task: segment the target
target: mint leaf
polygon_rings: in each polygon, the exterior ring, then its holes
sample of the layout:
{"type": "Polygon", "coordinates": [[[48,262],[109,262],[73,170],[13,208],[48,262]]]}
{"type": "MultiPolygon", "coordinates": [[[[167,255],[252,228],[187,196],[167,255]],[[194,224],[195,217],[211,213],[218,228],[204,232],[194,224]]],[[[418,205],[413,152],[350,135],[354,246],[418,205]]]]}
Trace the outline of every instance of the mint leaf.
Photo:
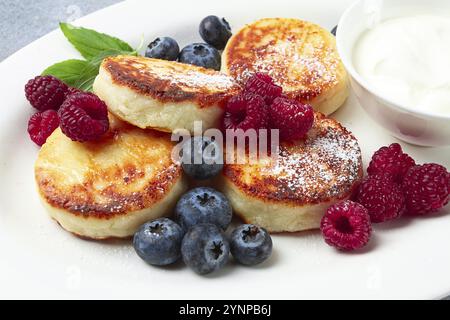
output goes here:
{"type": "Polygon", "coordinates": [[[105,34],[100,33],[96,31],[80,27],[76,27],[66,23],[60,23],[61,30],[67,38],[83,56],[87,60],[81,60],[73,59],[54,64],[44,71],[42,75],[51,75],[59,79],[68,85],[86,91],[92,91],[92,86],[95,79],[98,74],[100,65],[106,57],[119,55],[123,54],[128,55],[138,55],[129,44],[121,40],[105,34]]]}
{"type": "Polygon", "coordinates": [[[60,28],[66,37],[85,59],[90,60],[99,56],[102,52],[111,50],[125,53],[130,53],[134,52],[133,48],[125,42],[117,38],[93,30],[80,27],[76,27],[67,23],[60,23],[60,28]]]}
{"type": "Polygon", "coordinates": [[[41,75],[51,75],[59,79],[65,83],[69,86],[73,87],[78,88],[85,91],[92,91],[92,85],[98,73],[99,68],[99,64],[94,64],[90,62],[82,60],[71,59],[53,65],[46,69],[41,75]]]}
{"type": "Polygon", "coordinates": [[[93,84],[99,72],[99,68],[100,64],[94,64],[90,62],[81,70],[80,75],[75,85],[75,87],[83,91],[87,91],[92,92],[93,90],[93,84]]]}

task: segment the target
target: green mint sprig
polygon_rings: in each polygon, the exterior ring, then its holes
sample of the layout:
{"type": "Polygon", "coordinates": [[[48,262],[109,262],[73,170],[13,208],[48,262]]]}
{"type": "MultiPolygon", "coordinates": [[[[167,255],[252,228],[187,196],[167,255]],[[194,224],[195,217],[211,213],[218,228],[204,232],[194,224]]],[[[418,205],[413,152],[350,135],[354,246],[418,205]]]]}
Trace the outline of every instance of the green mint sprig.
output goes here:
{"type": "Polygon", "coordinates": [[[65,23],[60,23],[60,28],[65,36],[69,41],[80,53],[86,60],[82,60],[72,59],[57,63],[44,70],[43,75],[51,75],[56,77],[70,86],[85,91],[92,91],[92,86],[95,79],[98,74],[101,63],[106,57],[121,55],[137,55],[137,50],[135,50],[127,43],[117,38],[89,29],[78,27],[65,23]]]}
{"type": "Polygon", "coordinates": [[[60,27],[63,33],[69,41],[80,53],[86,60],[90,60],[98,56],[105,51],[111,50],[115,50],[123,52],[134,52],[133,48],[125,42],[117,38],[85,28],[75,26],[65,23],[60,23],[60,27]]]}

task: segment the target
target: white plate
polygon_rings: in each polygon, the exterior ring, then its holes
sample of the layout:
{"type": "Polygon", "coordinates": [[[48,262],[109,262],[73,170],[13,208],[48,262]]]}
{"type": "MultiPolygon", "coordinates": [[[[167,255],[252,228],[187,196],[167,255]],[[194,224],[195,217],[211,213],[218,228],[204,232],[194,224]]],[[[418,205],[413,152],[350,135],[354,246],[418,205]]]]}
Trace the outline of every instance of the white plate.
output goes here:
{"type": "MultiPolygon", "coordinates": [[[[147,266],[134,253],[129,243],[106,244],[84,241],[70,235],[48,218],[37,197],[33,175],[33,166],[38,150],[30,141],[26,133],[26,124],[32,110],[24,98],[23,87],[27,80],[38,74],[46,67],[58,61],[78,56],[76,51],[69,45],[60,32],[56,31],[29,45],[0,64],[0,95],[1,99],[0,140],[0,298],[183,298],[187,299],[208,298],[290,299],[305,298],[438,298],[450,292],[450,207],[434,217],[411,220],[405,219],[375,227],[375,235],[366,251],[355,254],[342,254],[324,244],[318,232],[311,232],[292,235],[274,236],[274,255],[265,265],[255,268],[248,268],[232,265],[210,277],[199,277],[185,267],[157,268],[147,266]]],[[[132,1],[121,3],[81,19],[78,24],[118,36],[137,46],[143,33],[147,43],[157,36],[174,36],[183,45],[200,39],[197,31],[199,20],[209,14],[225,16],[235,29],[260,17],[296,17],[309,20],[331,29],[351,0],[343,1],[210,1],[132,1]]],[[[344,123],[359,139],[366,165],[371,154],[381,146],[396,141],[368,118],[352,96],[335,117],[344,123]]],[[[403,144],[406,151],[415,157],[418,162],[438,162],[450,168],[450,149],[420,148],[403,144]]]]}

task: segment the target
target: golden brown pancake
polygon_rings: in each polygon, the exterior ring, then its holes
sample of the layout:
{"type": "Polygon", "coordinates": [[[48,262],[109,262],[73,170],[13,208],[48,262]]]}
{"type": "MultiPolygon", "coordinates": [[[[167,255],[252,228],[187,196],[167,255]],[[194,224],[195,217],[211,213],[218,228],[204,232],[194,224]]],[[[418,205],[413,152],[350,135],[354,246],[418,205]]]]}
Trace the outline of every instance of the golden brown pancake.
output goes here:
{"type": "Polygon", "coordinates": [[[256,164],[239,164],[225,165],[220,183],[221,188],[230,200],[234,210],[245,222],[257,224],[272,232],[293,232],[318,228],[322,217],[328,207],[337,201],[349,198],[363,176],[361,152],[355,137],[335,120],[328,118],[316,112],[314,125],[308,134],[305,140],[281,144],[278,158],[276,162],[269,158],[264,158],[256,164]]]}
{"type": "Polygon", "coordinates": [[[140,225],[147,221],[172,214],[172,209],[181,194],[186,190],[187,186],[181,167],[173,163],[171,157],[172,143],[168,134],[150,130],[143,130],[112,118],[110,131],[98,141],[85,143],[73,142],[58,129],[51,135],[40,151],[35,166],[35,177],[40,195],[51,216],[66,230],[86,238],[100,239],[130,237],[140,225]]]}
{"type": "Polygon", "coordinates": [[[162,131],[171,132],[177,129],[189,129],[192,133],[194,121],[202,121],[204,129],[218,127],[223,113],[223,107],[229,98],[240,91],[240,87],[233,78],[213,70],[176,62],[132,56],[118,56],[105,59],[100,68],[99,74],[94,83],[94,91],[107,104],[109,111],[121,119],[141,128],[151,128],[162,131]]]}
{"type": "Polygon", "coordinates": [[[269,74],[278,85],[282,86],[286,95],[301,102],[311,104],[316,110],[329,115],[342,105],[348,95],[348,77],[336,49],[335,38],[330,32],[315,24],[302,20],[282,18],[270,18],[260,20],[245,26],[230,39],[223,53],[222,66],[222,71],[232,76],[242,83],[246,81],[254,72],[261,72],[269,74]]]}

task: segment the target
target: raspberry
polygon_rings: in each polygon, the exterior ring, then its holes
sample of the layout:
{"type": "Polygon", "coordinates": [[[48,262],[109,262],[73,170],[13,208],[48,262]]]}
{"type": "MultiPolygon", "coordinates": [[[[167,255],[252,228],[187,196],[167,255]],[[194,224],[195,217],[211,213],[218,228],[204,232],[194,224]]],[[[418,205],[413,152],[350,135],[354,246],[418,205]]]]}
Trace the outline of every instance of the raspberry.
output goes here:
{"type": "Polygon", "coordinates": [[[224,129],[241,129],[245,131],[249,129],[262,129],[267,127],[268,117],[268,109],[263,98],[257,95],[250,93],[244,93],[233,97],[229,101],[226,107],[223,122],[224,129]]]}
{"type": "Polygon", "coordinates": [[[295,140],[304,137],[311,128],[314,121],[314,112],[311,106],[283,97],[280,97],[275,99],[269,110],[269,115],[271,128],[280,130],[280,138],[283,140],[295,140]]]}
{"type": "Polygon", "coordinates": [[[78,93],[68,97],[59,110],[60,126],[63,133],[74,141],[82,142],[96,140],[106,133],[109,127],[107,108],[106,104],[95,95],[90,93],[78,93]]]}
{"type": "Polygon", "coordinates": [[[66,94],[66,97],[70,97],[68,96],[78,93],[83,93],[83,91],[77,88],[71,87],[69,87],[66,94]]]}
{"type": "Polygon", "coordinates": [[[404,153],[401,147],[398,143],[394,143],[389,146],[381,148],[377,151],[374,154],[367,170],[369,175],[380,174],[389,174],[393,178],[395,182],[400,183],[402,182],[403,178],[410,167],[414,166],[415,162],[408,154],[404,153]]]}
{"type": "Polygon", "coordinates": [[[450,174],[445,167],[437,164],[426,164],[422,165],[418,165],[410,168],[404,178],[402,186],[406,201],[406,214],[411,215],[425,215],[437,211],[446,205],[449,201],[450,183],[450,174]]]}
{"type": "Polygon", "coordinates": [[[372,231],[370,220],[370,217],[366,209],[360,204],[348,200],[346,201],[340,202],[329,207],[321,222],[320,228],[326,243],[343,251],[350,251],[364,247],[370,239],[372,231]]]}
{"type": "Polygon", "coordinates": [[[49,109],[58,110],[64,101],[65,100],[68,89],[67,85],[66,85],[58,79],[52,76],[37,76],[36,78],[32,79],[26,84],[25,89],[25,93],[26,97],[33,107],[40,111],[51,110],[49,109]]]}
{"type": "Polygon", "coordinates": [[[404,212],[405,206],[405,198],[399,185],[392,181],[390,176],[384,175],[374,175],[366,177],[360,186],[355,200],[367,209],[371,219],[371,222],[375,223],[379,223],[398,218],[404,212]]]}
{"type": "Polygon", "coordinates": [[[59,125],[59,120],[57,112],[53,110],[49,110],[34,114],[30,119],[28,123],[28,132],[32,141],[36,143],[37,145],[41,146],[45,143],[47,139],[54,131],[59,125]]]}
{"type": "Polygon", "coordinates": [[[273,79],[269,75],[262,73],[255,73],[247,82],[245,86],[245,91],[253,93],[259,95],[263,97],[267,105],[270,105],[278,97],[282,96],[282,87],[275,85],[273,79]]]}

